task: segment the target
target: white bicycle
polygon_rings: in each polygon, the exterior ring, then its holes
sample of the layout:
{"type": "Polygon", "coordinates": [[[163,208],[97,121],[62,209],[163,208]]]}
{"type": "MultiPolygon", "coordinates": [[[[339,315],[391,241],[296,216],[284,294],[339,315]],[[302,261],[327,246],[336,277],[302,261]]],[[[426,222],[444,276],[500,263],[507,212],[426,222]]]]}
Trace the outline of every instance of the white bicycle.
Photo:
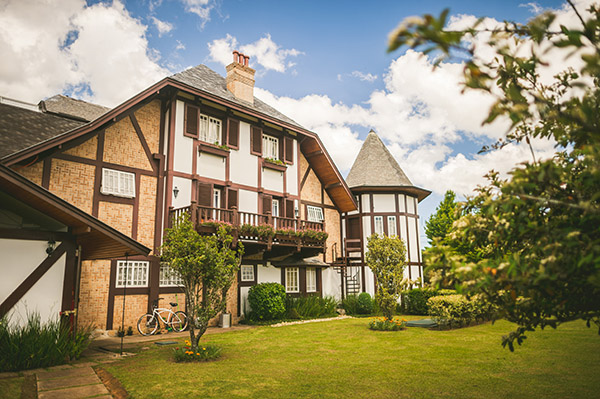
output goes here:
{"type": "MultiPolygon", "coordinates": [[[[184,331],[187,327],[188,321],[186,313],[182,311],[178,311],[174,312],[173,310],[164,308],[158,308],[158,301],[165,298],[159,298],[153,302],[153,310],[152,314],[148,313],[141,316],[138,321],[137,326],[139,333],[144,336],[156,334],[160,326],[160,322],[162,322],[168,330],[179,332],[184,331]]],[[[178,303],[170,302],[171,307],[177,307],[178,303]]]]}

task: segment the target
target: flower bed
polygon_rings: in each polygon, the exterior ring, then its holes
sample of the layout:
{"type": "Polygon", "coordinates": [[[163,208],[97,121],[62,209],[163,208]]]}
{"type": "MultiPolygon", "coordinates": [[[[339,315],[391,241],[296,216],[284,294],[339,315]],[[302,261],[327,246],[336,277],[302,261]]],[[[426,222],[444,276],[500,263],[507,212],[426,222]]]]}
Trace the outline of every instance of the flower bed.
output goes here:
{"type": "Polygon", "coordinates": [[[370,330],[385,331],[398,331],[406,329],[406,325],[407,319],[402,319],[395,317],[391,319],[388,319],[384,317],[377,317],[370,322],[368,326],[370,330]]]}
{"type": "Polygon", "coordinates": [[[213,345],[209,345],[199,346],[196,352],[192,351],[191,344],[189,340],[185,340],[185,346],[181,347],[177,347],[173,350],[176,363],[177,362],[182,362],[205,361],[213,360],[219,358],[221,355],[221,348],[217,346],[213,345]]]}

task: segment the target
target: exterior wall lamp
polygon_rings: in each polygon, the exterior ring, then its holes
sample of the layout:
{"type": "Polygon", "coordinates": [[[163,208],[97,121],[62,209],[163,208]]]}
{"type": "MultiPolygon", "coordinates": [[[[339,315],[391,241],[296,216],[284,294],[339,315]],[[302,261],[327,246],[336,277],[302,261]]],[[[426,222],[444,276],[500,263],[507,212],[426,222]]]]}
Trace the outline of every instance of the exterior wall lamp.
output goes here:
{"type": "Polygon", "coordinates": [[[46,251],[47,255],[51,255],[54,251],[55,250],[56,242],[52,239],[48,241],[46,251]]]}
{"type": "Polygon", "coordinates": [[[177,198],[179,191],[179,190],[177,186],[176,185],[173,189],[173,194],[175,198],[177,198]]]}

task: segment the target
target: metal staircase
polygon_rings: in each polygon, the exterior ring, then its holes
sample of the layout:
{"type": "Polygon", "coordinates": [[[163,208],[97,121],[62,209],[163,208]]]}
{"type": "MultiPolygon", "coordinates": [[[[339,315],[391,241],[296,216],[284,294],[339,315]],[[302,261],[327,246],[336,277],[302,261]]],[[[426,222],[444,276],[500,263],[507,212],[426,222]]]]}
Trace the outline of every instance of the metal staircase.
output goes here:
{"type": "MultiPolygon", "coordinates": [[[[332,259],[334,259],[332,265],[333,267],[341,277],[342,297],[346,297],[348,295],[355,295],[361,292],[361,267],[360,263],[361,259],[360,257],[352,256],[348,253],[346,253],[342,256],[338,256],[336,243],[332,248],[332,259]]],[[[347,247],[345,252],[348,252],[347,247]]]]}

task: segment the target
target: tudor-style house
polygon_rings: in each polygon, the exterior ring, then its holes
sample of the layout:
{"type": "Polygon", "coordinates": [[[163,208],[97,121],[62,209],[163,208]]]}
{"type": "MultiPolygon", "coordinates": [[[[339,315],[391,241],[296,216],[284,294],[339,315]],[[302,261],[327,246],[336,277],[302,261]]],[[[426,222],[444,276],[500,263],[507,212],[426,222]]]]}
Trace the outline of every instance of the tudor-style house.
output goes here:
{"type": "Polygon", "coordinates": [[[236,240],[244,243],[245,253],[237,281],[229,292],[227,309],[236,319],[245,313],[248,288],[260,282],[281,282],[290,295],[317,294],[340,294],[341,276],[337,268],[329,267],[343,252],[341,214],[358,210],[354,197],[316,134],[305,129],[253,96],[254,70],[248,66],[248,57],[234,51],[234,62],[226,67],[226,78],[201,65],[163,79],[115,108],[108,109],[61,96],[52,97],[33,107],[9,101],[0,101],[0,162],[48,191],[152,250],[148,255],[130,254],[114,258],[84,260],[81,264],[78,291],[77,312],[79,323],[92,323],[99,329],[113,329],[121,318],[125,293],[125,325],[135,325],[138,317],[149,310],[153,301],[162,297],[161,306],[173,302],[184,303],[179,282],[160,261],[158,254],[164,232],[180,214],[187,213],[200,233],[211,234],[216,222],[231,223],[236,240]]]}

